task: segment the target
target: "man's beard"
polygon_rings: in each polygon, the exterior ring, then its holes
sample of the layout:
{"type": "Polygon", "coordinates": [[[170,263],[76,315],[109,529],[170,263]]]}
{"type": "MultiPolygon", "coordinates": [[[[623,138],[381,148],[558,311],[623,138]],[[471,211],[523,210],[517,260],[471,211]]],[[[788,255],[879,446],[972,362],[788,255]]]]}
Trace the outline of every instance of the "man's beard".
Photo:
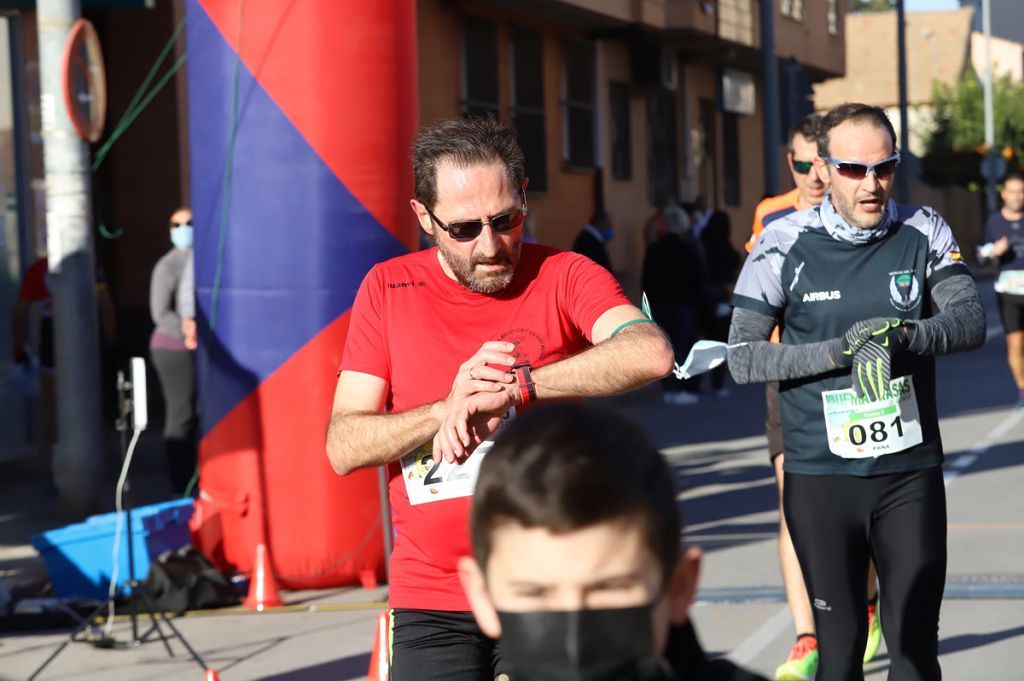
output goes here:
{"type": "Polygon", "coordinates": [[[887,212],[885,203],[884,201],[882,210],[870,216],[876,220],[869,224],[862,222],[856,218],[856,211],[857,203],[856,199],[847,202],[846,198],[840,195],[834,193],[833,195],[838,199],[834,205],[837,211],[850,227],[861,230],[869,230],[877,228],[885,220],[887,212]]]}
{"type": "Polygon", "coordinates": [[[460,284],[465,288],[476,293],[487,294],[494,294],[503,290],[512,282],[518,262],[521,248],[521,242],[516,243],[512,251],[502,251],[492,258],[475,257],[464,258],[449,250],[435,234],[434,240],[442,257],[460,284]],[[477,273],[476,265],[504,265],[501,271],[477,273]]]}

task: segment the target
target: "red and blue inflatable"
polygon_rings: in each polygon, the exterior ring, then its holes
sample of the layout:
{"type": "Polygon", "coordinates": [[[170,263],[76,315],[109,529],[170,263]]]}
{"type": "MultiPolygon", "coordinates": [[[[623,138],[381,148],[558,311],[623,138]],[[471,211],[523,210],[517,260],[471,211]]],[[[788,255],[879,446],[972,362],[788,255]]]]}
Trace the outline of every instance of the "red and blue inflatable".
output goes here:
{"type": "Polygon", "coordinates": [[[223,569],[251,570],[257,543],[267,543],[280,584],[287,588],[310,588],[352,583],[367,569],[383,577],[383,536],[376,473],[368,469],[343,478],[333,474],[325,455],[325,433],[351,305],[363,276],[372,264],[415,248],[418,227],[407,204],[413,188],[408,153],[418,122],[415,0],[294,0],[268,3],[239,0],[187,0],[187,28],[191,201],[194,212],[201,422],[200,497],[193,523],[195,543],[223,569]]]}

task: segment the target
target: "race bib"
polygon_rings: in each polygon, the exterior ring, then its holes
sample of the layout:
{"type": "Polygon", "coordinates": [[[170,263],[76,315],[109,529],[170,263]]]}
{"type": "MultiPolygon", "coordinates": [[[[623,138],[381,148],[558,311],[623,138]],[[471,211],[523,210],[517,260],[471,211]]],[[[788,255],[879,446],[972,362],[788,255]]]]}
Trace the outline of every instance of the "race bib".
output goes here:
{"type": "Polygon", "coordinates": [[[890,380],[888,395],[885,399],[874,401],[857,397],[852,389],[822,392],[825,422],[830,451],[840,457],[850,459],[877,457],[903,451],[921,443],[923,439],[918,407],[912,377],[906,376],[890,380]]]}
{"type": "Polygon", "coordinates": [[[1024,271],[1018,270],[1008,270],[1000,273],[999,277],[995,285],[995,289],[997,292],[1015,295],[1019,295],[1024,294],[1024,271]]]}
{"type": "Polygon", "coordinates": [[[410,504],[415,505],[463,497],[472,496],[482,460],[493,445],[493,439],[515,415],[514,406],[506,413],[497,431],[481,443],[463,463],[434,462],[432,456],[432,440],[425,443],[415,450],[405,455],[401,460],[402,474],[410,504]]]}

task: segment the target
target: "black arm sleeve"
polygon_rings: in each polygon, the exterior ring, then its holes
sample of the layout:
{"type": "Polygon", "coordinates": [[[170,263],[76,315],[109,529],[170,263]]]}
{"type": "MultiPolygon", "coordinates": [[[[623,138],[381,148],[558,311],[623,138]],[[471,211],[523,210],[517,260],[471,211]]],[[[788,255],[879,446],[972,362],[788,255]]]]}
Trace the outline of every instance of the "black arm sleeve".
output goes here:
{"type": "Polygon", "coordinates": [[[909,351],[923,355],[941,355],[976,349],[984,343],[986,334],[986,318],[984,309],[972,277],[968,275],[956,275],[940,281],[931,292],[932,299],[940,313],[926,319],[906,322],[912,330],[909,345],[909,351]]]}
{"type": "Polygon", "coordinates": [[[769,316],[742,308],[735,308],[729,331],[729,344],[739,346],[729,349],[728,364],[734,380],[740,384],[795,379],[833,371],[838,367],[831,358],[841,352],[841,339],[835,339],[813,343],[790,345],[768,342],[777,320],[769,316]]]}

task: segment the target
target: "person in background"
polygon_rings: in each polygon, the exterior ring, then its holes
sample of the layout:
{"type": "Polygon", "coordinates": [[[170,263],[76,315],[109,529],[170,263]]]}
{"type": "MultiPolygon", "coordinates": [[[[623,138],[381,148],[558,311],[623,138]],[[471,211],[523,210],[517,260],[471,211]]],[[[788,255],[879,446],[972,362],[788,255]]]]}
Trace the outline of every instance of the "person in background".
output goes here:
{"type": "Polygon", "coordinates": [[[671,470],[640,428],[615,411],[584,404],[567,403],[540,407],[523,414],[500,435],[481,467],[471,512],[472,555],[459,560],[459,575],[480,629],[497,640],[512,681],[683,681],[756,681],[760,678],[721,658],[709,661],[698,640],[688,612],[697,587],[701,552],[695,547],[680,550],[682,524],[671,470]]]}
{"type": "Polygon", "coordinates": [[[198,346],[195,313],[196,307],[195,294],[194,251],[190,250],[176,293],[176,302],[181,322],[181,327],[186,348],[194,351],[198,346]]]}
{"type": "Polygon", "coordinates": [[[649,216],[644,225],[644,239],[645,246],[648,246],[656,241],[666,233],[664,214],[665,209],[678,204],[673,197],[667,194],[660,194],[656,197],[655,206],[655,211],[649,216]]]}
{"type": "Polygon", "coordinates": [[[1002,208],[989,217],[984,228],[982,245],[978,249],[979,260],[984,264],[991,264],[999,267],[999,277],[995,285],[1001,319],[1005,333],[1008,363],[1017,389],[1016,408],[1024,408],[1024,175],[1013,173],[1005,178],[1000,195],[1003,202],[1002,208]]]}
{"type": "Polygon", "coordinates": [[[186,491],[195,472],[197,424],[195,401],[195,382],[194,351],[187,346],[177,302],[178,289],[187,263],[191,256],[193,241],[192,213],[186,206],[176,210],[170,217],[169,228],[172,249],[159,259],[152,272],[150,290],[150,312],[155,327],[150,338],[150,356],[158,377],[165,405],[165,421],[163,433],[166,460],[173,488],[177,494],[186,491]]]}
{"type": "MultiPolygon", "coordinates": [[[[663,211],[666,233],[650,246],[645,255],[643,270],[643,289],[650,303],[652,316],[668,335],[676,358],[685,357],[695,340],[700,317],[706,310],[709,299],[707,271],[701,248],[692,233],[690,219],[679,206],[670,206],[663,211]]],[[[699,401],[699,377],[681,381],[671,375],[662,379],[664,404],[683,406],[695,404],[699,401]]]]}
{"type": "MultiPolygon", "coordinates": [[[[713,209],[702,223],[693,230],[701,245],[707,266],[709,290],[709,304],[701,324],[706,338],[722,342],[727,340],[731,314],[730,298],[737,270],[742,261],[740,255],[732,246],[730,237],[731,223],[727,213],[713,209]]],[[[728,367],[723,364],[710,372],[710,389],[715,397],[727,397],[729,392],[725,385],[728,367]]]]}
{"type": "Polygon", "coordinates": [[[573,245],[572,250],[589,258],[609,271],[613,272],[611,261],[606,245],[614,238],[614,231],[609,214],[602,210],[598,210],[584,226],[576,238],[573,245]]]}
{"type": "MultiPolygon", "coordinates": [[[[49,448],[57,439],[55,361],[53,318],[53,304],[48,263],[48,257],[39,258],[25,271],[12,317],[12,337],[13,359],[16,364],[29,364],[33,356],[37,364],[41,400],[42,444],[49,448]],[[33,307],[37,307],[39,323],[36,348],[28,348],[29,322],[33,307]]],[[[112,353],[116,339],[116,316],[106,277],[102,269],[97,266],[95,270],[95,288],[102,352],[105,358],[112,353]]]]}
{"type": "MultiPolygon", "coordinates": [[[[785,448],[782,508],[813,610],[814,642],[817,681],[863,680],[874,612],[866,586],[871,559],[877,564],[880,602],[892,680],[939,681],[938,630],[947,559],[947,526],[942,443],[937,412],[936,356],[978,348],[985,340],[985,311],[948,223],[933,208],[896,204],[890,197],[900,160],[895,131],[883,108],[848,102],[832,109],[820,122],[813,170],[830,187],[819,206],[780,217],[760,235],[735,284],[728,363],[736,383],[781,381],[780,409],[785,448]],[[781,343],[767,342],[776,326],[782,328],[781,343]]],[[[805,679],[810,674],[787,663],[777,671],[776,679],[805,679]]]]}

